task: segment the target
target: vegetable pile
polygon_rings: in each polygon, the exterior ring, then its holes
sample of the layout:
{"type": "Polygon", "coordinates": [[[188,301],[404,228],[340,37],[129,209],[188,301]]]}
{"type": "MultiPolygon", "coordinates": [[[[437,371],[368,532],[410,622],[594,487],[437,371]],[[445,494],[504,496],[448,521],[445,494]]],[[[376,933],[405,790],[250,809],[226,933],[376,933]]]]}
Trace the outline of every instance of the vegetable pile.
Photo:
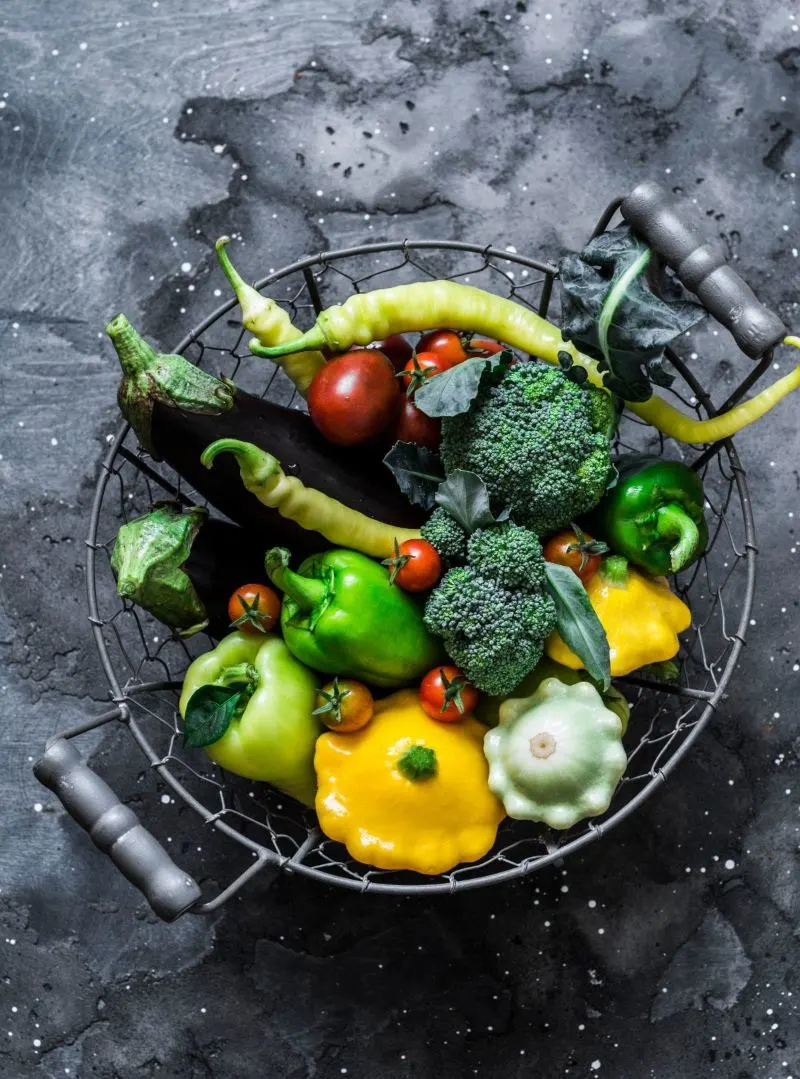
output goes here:
{"type": "Polygon", "coordinates": [[[681,295],[651,293],[644,273],[650,253],[629,229],[604,235],[562,262],[564,331],[510,300],[450,281],[428,281],[357,295],[320,314],[313,328],[302,334],[281,307],[245,283],[231,261],[224,236],[215,245],[221,267],[236,294],[252,352],[278,363],[309,405],[306,413],[261,400],[173,355],[158,354],[120,314],[105,327],[123,367],[118,402],[145,451],[176,469],[223,519],[165,502],[120,529],[111,559],[119,594],[185,637],[204,629],[215,645],[188,666],[179,703],[185,743],[229,771],[273,787],[315,811],[324,835],[345,845],[351,857],[383,869],[439,874],[488,854],[505,816],[560,830],[607,811],[627,764],[623,742],[631,710],[615,678],[658,670],[671,674],[692,613],[667,580],[702,558],[709,542],[701,479],[682,462],[644,455],[613,456],[617,425],[623,407],[678,441],[703,442],[729,437],[800,384],[800,370],[726,413],[702,420],[682,414],[651,390],[668,382],[662,349],[704,313],[681,295]]]}

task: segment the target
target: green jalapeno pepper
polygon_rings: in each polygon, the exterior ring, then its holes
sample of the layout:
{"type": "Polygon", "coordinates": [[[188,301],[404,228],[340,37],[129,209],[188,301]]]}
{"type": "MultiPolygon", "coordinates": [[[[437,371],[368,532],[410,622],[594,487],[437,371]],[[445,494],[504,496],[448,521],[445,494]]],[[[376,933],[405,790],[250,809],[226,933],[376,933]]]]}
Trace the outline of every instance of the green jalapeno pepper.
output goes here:
{"type": "Polygon", "coordinates": [[[703,554],[708,544],[708,530],[704,515],[704,495],[702,483],[696,472],[681,462],[646,455],[630,454],[615,460],[619,477],[586,521],[591,532],[606,541],[613,551],[652,575],[664,575],[685,569],[703,554]]]}
{"type": "Polygon", "coordinates": [[[392,584],[385,566],[353,550],[335,549],[307,558],[296,573],[288,568],[289,552],[282,548],[272,548],[266,555],[266,570],[273,584],[285,593],[282,607],[281,622],[286,645],[298,659],[317,671],[355,678],[380,687],[396,687],[416,680],[441,659],[440,647],[423,623],[422,604],[419,598],[392,584]]]}

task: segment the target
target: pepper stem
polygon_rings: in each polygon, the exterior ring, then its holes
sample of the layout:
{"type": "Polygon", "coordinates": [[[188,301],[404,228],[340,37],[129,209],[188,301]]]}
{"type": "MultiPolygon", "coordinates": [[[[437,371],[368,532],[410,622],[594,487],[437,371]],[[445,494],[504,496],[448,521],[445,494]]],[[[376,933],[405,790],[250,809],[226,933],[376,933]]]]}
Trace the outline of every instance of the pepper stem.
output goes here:
{"type": "Polygon", "coordinates": [[[678,503],[670,503],[656,510],[656,531],[659,537],[670,539],[674,537],[677,541],[670,551],[670,563],[672,572],[676,573],[692,562],[699,544],[699,531],[697,525],[678,503]]]}
{"type": "Polygon", "coordinates": [[[242,320],[244,325],[251,330],[256,330],[255,326],[250,324],[261,314],[272,307],[273,303],[265,297],[243,279],[232,263],[225,247],[231,242],[230,237],[222,236],[215,243],[215,248],[220,265],[235,294],[242,311],[242,320]]]}
{"type": "Polygon", "coordinates": [[[130,323],[126,316],[120,313],[105,325],[105,331],[113,343],[124,373],[128,378],[132,378],[151,367],[158,359],[158,354],[152,346],[146,342],[130,323]]]}
{"type": "Polygon", "coordinates": [[[284,548],[271,548],[265,556],[265,569],[272,583],[293,600],[301,612],[309,612],[321,607],[329,597],[329,586],[324,580],[303,576],[289,569],[290,552],[284,548]]]}
{"type": "Polygon", "coordinates": [[[438,768],[435,750],[423,745],[413,745],[398,761],[398,768],[407,778],[413,781],[425,780],[435,776],[438,768]]]}
{"type": "Polygon", "coordinates": [[[257,670],[252,664],[244,662],[224,668],[216,680],[217,685],[227,686],[244,683],[247,687],[251,693],[257,686],[259,678],[257,670]]]}
{"type": "Polygon", "coordinates": [[[221,453],[231,453],[238,463],[243,483],[249,489],[266,485],[271,478],[280,474],[281,468],[276,458],[253,444],[234,439],[226,438],[215,441],[204,450],[200,459],[205,468],[211,468],[217,456],[221,453]]]}
{"type": "Polygon", "coordinates": [[[327,340],[322,329],[315,325],[309,331],[294,339],[272,347],[263,346],[255,337],[248,342],[248,347],[253,354],[263,357],[273,359],[296,353],[319,350],[327,346],[327,340]]]}
{"type": "Polygon", "coordinates": [[[626,585],[628,577],[628,562],[624,557],[617,555],[613,555],[605,558],[601,565],[600,570],[604,579],[614,586],[623,587],[626,585]]]}

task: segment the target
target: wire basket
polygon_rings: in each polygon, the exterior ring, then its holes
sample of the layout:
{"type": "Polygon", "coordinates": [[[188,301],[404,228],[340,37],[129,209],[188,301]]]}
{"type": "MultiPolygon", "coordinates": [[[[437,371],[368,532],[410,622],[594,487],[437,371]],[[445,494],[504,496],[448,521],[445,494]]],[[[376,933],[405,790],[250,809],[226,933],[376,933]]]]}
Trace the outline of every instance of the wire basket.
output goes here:
{"type": "MultiPolygon", "coordinates": [[[[753,520],[743,467],[730,440],[707,448],[692,462],[704,479],[711,542],[705,555],[675,581],[679,595],[690,598],[694,624],[681,641],[679,680],[667,685],[636,677],[616,680],[633,707],[625,743],[629,765],[607,814],[559,833],[532,822],[505,820],[493,848],[483,859],[436,877],[376,869],[354,861],[343,847],[321,835],[313,813],[268,787],[225,774],[200,751],[183,749],[177,705],[181,679],[189,661],[212,645],[204,633],[182,640],[116,594],[109,558],[119,525],[149,510],[152,502],[171,497],[186,505],[202,502],[179,476],[146,456],[125,424],[121,426],[101,467],[89,526],[87,572],[90,619],[114,704],[113,709],[60,736],[65,740],[106,723],[121,723],[162,782],[197,814],[204,826],[240,846],[244,865],[238,876],[210,900],[203,900],[197,887],[178,904],[151,902],[163,917],[212,911],[237,892],[252,875],[269,865],[358,891],[440,894],[505,881],[537,871],[600,837],[635,810],[668,777],[722,701],[745,638],[753,595],[756,553],[753,520]]],[[[256,287],[285,307],[296,326],[308,326],[322,307],[344,300],[350,293],[418,280],[446,278],[476,285],[552,316],[555,266],[495,248],[445,241],[374,244],[312,256],[273,273],[256,287]]],[[[243,388],[300,409],[305,405],[281,370],[250,354],[231,299],[202,322],[175,349],[210,371],[234,379],[243,388]]],[[[618,432],[618,448],[684,457],[688,447],[673,444],[626,412],[618,432]]],[[[668,393],[686,411],[703,417],[714,412],[708,395],[675,352],[668,352],[676,379],[668,393]]],[[[117,838],[104,846],[126,874],[147,892],[139,864],[120,864],[117,838]]],[[[597,226],[604,229],[617,206],[614,202],[597,226]]],[[[100,825],[82,820],[97,843],[100,825]]]]}

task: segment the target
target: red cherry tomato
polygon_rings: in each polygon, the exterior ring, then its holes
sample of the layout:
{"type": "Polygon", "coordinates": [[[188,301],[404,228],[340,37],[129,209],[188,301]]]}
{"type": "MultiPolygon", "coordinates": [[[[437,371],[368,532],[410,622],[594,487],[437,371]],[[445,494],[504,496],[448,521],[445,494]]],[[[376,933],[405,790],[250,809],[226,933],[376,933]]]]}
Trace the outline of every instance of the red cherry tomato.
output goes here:
{"type": "Polygon", "coordinates": [[[471,336],[467,344],[467,349],[470,355],[477,355],[486,356],[496,354],[504,350],[505,346],[498,342],[484,337],[471,336]]]}
{"type": "Polygon", "coordinates": [[[464,361],[469,356],[462,343],[462,335],[451,330],[433,330],[423,335],[420,339],[417,346],[418,352],[431,352],[441,357],[453,366],[464,361]]]}
{"type": "Polygon", "coordinates": [[[543,552],[546,561],[568,567],[585,583],[595,574],[601,562],[601,556],[608,551],[607,545],[601,541],[596,541],[582,530],[574,529],[559,532],[548,540],[544,545],[543,552]]]}
{"type": "Polygon", "coordinates": [[[400,441],[426,447],[432,450],[438,450],[441,438],[441,419],[429,417],[418,408],[412,399],[404,397],[396,418],[389,430],[389,436],[391,443],[400,441]]]}
{"type": "Polygon", "coordinates": [[[406,394],[410,396],[428,379],[437,375],[453,366],[449,361],[435,353],[417,351],[403,368],[402,381],[406,389],[406,394]]]}
{"type": "Polygon", "coordinates": [[[410,539],[398,545],[395,540],[395,551],[393,556],[384,560],[382,564],[390,568],[390,581],[407,591],[414,592],[429,590],[440,579],[442,572],[442,564],[438,553],[431,543],[423,539],[410,539]]]}
{"type": "Polygon", "coordinates": [[[350,733],[362,729],[372,719],[374,711],[374,701],[371,691],[363,684],[355,680],[335,678],[319,690],[317,696],[317,706],[313,711],[329,729],[341,733],[350,733]]]}
{"type": "Polygon", "coordinates": [[[444,722],[455,722],[472,713],[477,705],[479,695],[477,689],[465,679],[462,671],[456,666],[449,665],[435,668],[428,672],[423,679],[420,686],[420,705],[429,717],[444,722]]]}
{"type": "Polygon", "coordinates": [[[308,394],[309,413],[314,424],[329,441],[339,445],[354,445],[367,441],[385,429],[395,416],[401,401],[401,395],[391,364],[383,353],[373,349],[363,349],[348,352],[331,359],[314,376],[308,394]]]}
{"type": "Polygon", "coordinates": [[[401,335],[396,334],[372,345],[371,348],[382,351],[387,357],[396,371],[401,371],[413,355],[414,350],[411,344],[401,335]]]}
{"type": "Polygon", "coordinates": [[[271,630],[279,618],[281,607],[281,602],[276,592],[265,584],[256,583],[243,585],[232,594],[228,602],[228,614],[232,628],[251,635],[264,634],[271,630]]]}
{"type": "Polygon", "coordinates": [[[503,346],[495,341],[468,333],[460,333],[450,330],[434,330],[422,336],[417,347],[418,352],[432,352],[449,361],[450,367],[459,364],[471,356],[478,355],[485,356],[495,354],[503,350],[503,346]]]}

